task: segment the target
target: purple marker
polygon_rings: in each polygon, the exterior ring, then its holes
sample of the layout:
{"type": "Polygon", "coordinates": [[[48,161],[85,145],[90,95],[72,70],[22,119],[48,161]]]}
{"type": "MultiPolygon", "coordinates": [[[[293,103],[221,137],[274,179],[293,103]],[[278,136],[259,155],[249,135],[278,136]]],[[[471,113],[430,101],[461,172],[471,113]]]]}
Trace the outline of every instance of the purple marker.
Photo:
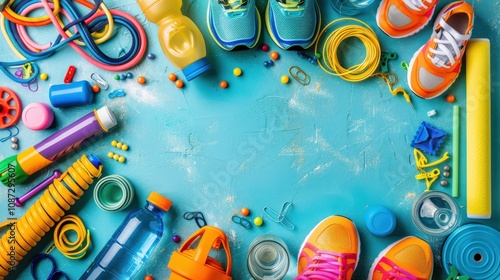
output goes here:
{"type": "Polygon", "coordinates": [[[20,198],[16,197],[15,200],[15,204],[17,207],[21,207],[27,200],[31,198],[51,184],[55,179],[60,178],[62,174],[59,170],[55,170],[52,175],[43,181],[23,195],[20,198]]]}
{"type": "Polygon", "coordinates": [[[76,149],[85,141],[103,132],[106,132],[118,123],[114,115],[107,106],[103,107],[90,113],[89,113],[76,121],[50,136],[41,142],[18,154],[5,159],[0,164],[0,179],[4,185],[9,186],[22,183],[31,175],[50,164],[59,158],[76,149]]]}

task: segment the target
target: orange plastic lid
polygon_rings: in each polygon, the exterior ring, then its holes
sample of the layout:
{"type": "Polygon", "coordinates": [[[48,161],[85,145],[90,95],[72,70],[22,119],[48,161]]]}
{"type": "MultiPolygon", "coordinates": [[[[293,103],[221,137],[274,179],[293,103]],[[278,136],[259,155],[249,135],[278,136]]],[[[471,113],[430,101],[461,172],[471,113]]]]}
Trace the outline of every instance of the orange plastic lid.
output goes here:
{"type": "Polygon", "coordinates": [[[159,208],[165,211],[169,211],[170,208],[172,204],[171,200],[155,192],[151,192],[151,193],[147,199],[147,201],[153,204],[159,208]]]}

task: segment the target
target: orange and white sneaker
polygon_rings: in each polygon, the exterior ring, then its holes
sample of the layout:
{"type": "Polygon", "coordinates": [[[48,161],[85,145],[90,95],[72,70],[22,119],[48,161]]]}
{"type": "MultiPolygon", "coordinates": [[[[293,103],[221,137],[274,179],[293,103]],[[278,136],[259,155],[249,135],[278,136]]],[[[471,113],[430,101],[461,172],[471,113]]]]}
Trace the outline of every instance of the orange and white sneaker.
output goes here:
{"type": "Polygon", "coordinates": [[[350,280],[357,265],[360,248],[358,232],[356,227],[351,220],[341,216],[330,216],[322,221],[309,233],[301,247],[298,259],[298,275],[294,280],[325,279],[323,280],[343,279],[350,280]]]}
{"type": "Polygon", "coordinates": [[[421,47],[414,55],[410,62],[408,70],[408,80],[409,86],[414,93],[421,98],[428,99],[436,97],[443,93],[451,86],[458,76],[462,65],[461,61],[468,41],[471,37],[474,18],[474,14],[473,7],[466,2],[458,1],[445,6],[436,19],[433,34],[426,44],[421,47]]]}
{"type": "Polygon", "coordinates": [[[368,280],[428,280],[431,278],[433,271],[433,254],[431,248],[428,243],[421,239],[413,236],[409,236],[398,241],[390,245],[382,251],[372,265],[369,275],[368,280]]]}
{"type": "Polygon", "coordinates": [[[438,0],[382,0],[377,11],[376,18],[376,22],[380,29],[393,38],[402,38],[414,34],[423,28],[430,20],[437,4],[438,0]]]}

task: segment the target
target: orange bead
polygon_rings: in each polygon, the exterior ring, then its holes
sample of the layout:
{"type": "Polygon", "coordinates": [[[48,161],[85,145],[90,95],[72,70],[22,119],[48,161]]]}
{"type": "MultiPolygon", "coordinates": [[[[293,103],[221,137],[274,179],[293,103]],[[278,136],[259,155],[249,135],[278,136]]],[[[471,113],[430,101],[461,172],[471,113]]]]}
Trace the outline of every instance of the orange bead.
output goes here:
{"type": "Polygon", "coordinates": [[[247,208],[245,207],[241,209],[241,214],[244,216],[248,216],[250,214],[250,210],[247,208]]]}
{"type": "Polygon", "coordinates": [[[151,275],[146,275],[144,279],[145,280],[154,280],[153,276],[151,275]]]}
{"type": "Polygon", "coordinates": [[[270,58],[273,60],[277,60],[279,58],[279,54],[275,51],[274,51],[270,53],[270,58]]]}
{"type": "Polygon", "coordinates": [[[92,90],[94,93],[98,93],[100,91],[100,87],[96,84],[93,84],[92,86],[92,90]]]}
{"type": "Polygon", "coordinates": [[[223,80],[219,83],[219,84],[221,88],[227,88],[228,86],[228,85],[227,81],[223,80]]]}
{"type": "Polygon", "coordinates": [[[180,80],[176,80],[175,82],[175,86],[178,88],[183,88],[184,86],[184,85],[183,81],[179,79],[180,80]]]}
{"type": "Polygon", "coordinates": [[[141,84],[141,85],[146,83],[146,78],[143,76],[139,76],[137,80],[137,83],[140,84],[141,84]]]}
{"type": "Polygon", "coordinates": [[[170,75],[169,73],[168,79],[173,82],[174,82],[178,79],[177,78],[176,74],[172,73],[170,75]]]}
{"type": "Polygon", "coordinates": [[[454,95],[453,94],[449,94],[448,96],[447,94],[446,100],[448,103],[452,103],[455,102],[456,99],[454,95]]]}

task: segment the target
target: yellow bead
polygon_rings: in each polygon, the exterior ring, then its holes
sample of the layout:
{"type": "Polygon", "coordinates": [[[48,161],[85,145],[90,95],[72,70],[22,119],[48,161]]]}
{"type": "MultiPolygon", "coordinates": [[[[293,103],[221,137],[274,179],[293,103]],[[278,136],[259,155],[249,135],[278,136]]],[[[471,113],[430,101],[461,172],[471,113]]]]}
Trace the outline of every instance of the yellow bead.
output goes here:
{"type": "Polygon", "coordinates": [[[113,152],[109,152],[108,154],[108,158],[113,158],[114,154],[113,152]]]}
{"type": "Polygon", "coordinates": [[[129,147],[128,146],[127,144],[123,144],[121,148],[123,151],[127,151],[129,147]]]}
{"type": "Polygon", "coordinates": [[[289,82],[289,77],[287,75],[283,75],[280,79],[281,83],[286,84],[289,82]]]}
{"type": "Polygon", "coordinates": [[[116,153],[113,157],[114,160],[118,160],[120,156],[117,154],[116,153]]]}
{"type": "Polygon", "coordinates": [[[262,226],[263,222],[263,219],[260,217],[256,217],[254,220],[254,224],[257,226],[262,226]]]}
{"type": "Polygon", "coordinates": [[[45,81],[46,80],[48,79],[48,75],[45,73],[41,73],[40,75],[40,79],[45,81]]]}
{"type": "Polygon", "coordinates": [[[111,144],[114,148],[117,144],[117,141],[116,140],[112,140],[111,143],[111,144]]]}
{"type": "Polygon", "coordinates": [[[235,76],[240,76],[242,74],[242,70],[241,69],[237,67],[238,68],[234,68],[233,73],[235,76]]]}
{"type": "Polygon", "coordinates": [[[118,160],[120,163],[124,163],[126,159],[124,158],[126,157],[120,156],[118,160]]]}
{"type": "Polygon", "coordinates": [[[117,148],[121,149],[121,148],[123,144],[122,142],[118,142],[116,145],[117,148]]]}

